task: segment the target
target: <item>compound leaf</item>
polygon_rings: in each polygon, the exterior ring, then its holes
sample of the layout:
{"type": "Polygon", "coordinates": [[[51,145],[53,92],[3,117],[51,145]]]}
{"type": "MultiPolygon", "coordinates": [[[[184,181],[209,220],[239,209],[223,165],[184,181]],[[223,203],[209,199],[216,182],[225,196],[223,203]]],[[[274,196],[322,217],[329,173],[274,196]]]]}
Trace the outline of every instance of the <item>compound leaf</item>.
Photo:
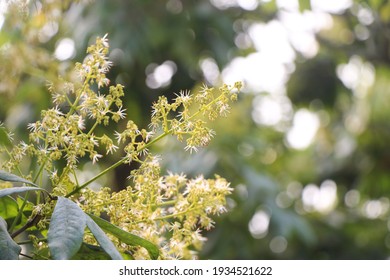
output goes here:
{"type": "Polygon", "coordinates": [[[0,190],[0,197],[6,196],[9,195],[16,193],[24,192],[28,191],[37,190],[41,191],[45,191],[44,189],[37,187],[29,187],[25,186],[27,187],[23,187],[9,188],[0,190]]]}
{"type": "Polygon", "coordinates": [[[17,260],[19,259],[19,255],[21,251],[21,247],[12,239],[7,230],[7,224],[5,220],[1,217],[0,218],[0,259],[3,260],[17,260]]]}
{"type": "Polygon", "coordinates": [[[140,246],[146,249],[152,259],[157,259],[159,255],[159,250],[157,246],[151,242],[138,236],[132,234],[123,230],[120,228],[101,218],[91,214],[87,214],[96,222],[96,224],[100,227],[107,232],[115,236],[125,243],[129,245],[136,246],[140,246]]]}
{"type": "Polygon", "coordinates": [[[0,180],[12,182],[19,182],[35,186],[35,187],[39,187],[36,184],[23,178],[13,174],[7,172],[2,170],[0,170],[0,180]]]}
{"type": "Polygon", "coordinates": [[[18,214],[19,208],[17,202],[12,198],[8,196],[4,196],[6,197],[0,197],[0,216],[6,220],[10,218],[15,218],[18,214]]]}
{"type": "Polygon", "coordinates": [[[62,197],[58,197],[58,201],[52,215],[48,233],[48,244],[52,258],[58,260],[69,259],[78,252],[83,240],[84,230],[86,226],[86,215],[79,207],[79,206],[69,199],[62,197]]]}
{"type": "Polygon", "coordinates": [[[72,260],[109,260],[111,259],[109,255],[99,246],[97,246],[85,243],[82,243],[82,245],[79,251],[72,258],[72,260]]]}
{"type": "Polygon", "coordinates": [[[105,252],[114,260],[121,260],[123,259],[121,255],[118,251],[115,246],[112,242],[107,236],[104,232],[89,216],[85,214],[86,218],[86,222],[87,226],[93,234],[100,245],[105,252]]]}

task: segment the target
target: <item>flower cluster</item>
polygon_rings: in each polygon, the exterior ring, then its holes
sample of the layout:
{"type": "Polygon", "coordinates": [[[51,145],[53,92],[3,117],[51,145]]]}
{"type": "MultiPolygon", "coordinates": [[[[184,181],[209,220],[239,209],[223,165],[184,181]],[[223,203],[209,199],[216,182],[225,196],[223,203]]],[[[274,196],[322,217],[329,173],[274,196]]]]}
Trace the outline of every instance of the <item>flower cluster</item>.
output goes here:
{"type": "MultiPolygon", "coordinates": [[[[61,79],[49,85],[54,104],[53,108],[42,111],[40,120],[28,125],[30,136],[28,144],[22,142],[9,152],[9,160],[3,163],[1,168],[6,169],[11,172],[16,168],[21,173],[20,166],[26,156],[35,158],[39,167],[36,172],[30,174],[30,179],[34,182],[47,177],[52,187],[52,195],[59,195],[71,198],[87,213],[108,215],[110,222],[129,232],[144,238],[158,245],[161,249],[160,258],[194,258],[204,241],[200,231],[214,227],[211,215],[218,215],[225,212],[226,197],[231,191],[228,181],[218,176],[213,179],[205,179],[202,175],[190,180],[183,174],[168,174],[162,177],[158,156],[151,155],[149,147],[164,137],[170,134],[187,143],[186,150],[195,151],[200,147],[207,145],[215,133],[206,126],[208,120],[213,120],[220,116],[225,116],[230,107],[229,103],[237,99],[237,93],[241,87],[241,82],[231,86],[225,85],[217,89],[204,86],[199,93],[192,94],[188,91],[181,91],[171,104],[163,95],[152,107],[151,130],[141,129],[130,119],[123,130],[105,134],[98,127],[109,125],[112,121],[117,122],[126,117],[122,102],[124,91],[122,85],[109,86],[110,82],[106,76],[111,64],[107,58],[109,46],[106,36],[96,39],[96,44],[89,47],[85,61],[76,65],[75,69],[79,77],[79,83],[72,83],[61,79]],[[116,167],[136,160],[140,167],[130,172],[132,183],[121,191],[111,193],[108,187],[95,191],[88,188],[89,184],[116,167]],[[95,164],[107,154],[118,152],[120,146],[124,146],[125,156],[87,181],[81,183],[76,171],[81,158],[88,159],[95,164]],[[106,152],[100,152],[103,146],[106,152]]],[[[35,210],[42,217],[39,224],[40,229],[48,225],[54,202],[38,203],[35,210]]],[[[121,252],[131,253],[133,258],[149,258],[145,249],[124,244],[112,237],[121,252]]],[[[89,242],[96,242],[87,232],[85,240],[89,242]]]]}
{"type": "Polygon", "coordinates": [[[232,86],[224,85],[217,90],[204,85],[198,94],[191,95],[189,91],[181,91],[175,99],[173,103],[169,103],[166,97],[162,96],[153,106],[151,125],[155,130],[158,127],[162,126],[164,132],[168,134],[173,134],[181,141],[186,138],[186,150],[197,151],[199,147],[208,145],[215,132],[206,126],[207,122],[198,116],[206,116],[209,120],[213,121],[219,116],[226,116],[230,108],[229,102],[237,100],[237,93],[242,87],[241,82],[237,82],[232,86]],[[172,117],[170,116],[172,112],[176,114],[172,117]]]}
{"type": "MultiPolygon", "coordinates": [[[[167,259],[178,258],[190,259],[196,256],[196,250],[200,250],[205,240],[201,233],[202,229],[210,230],[214,224],[211,215],[218,215],[225,212],[226,197],[232,190],[226,180],[218,176],[214,179],[206,179],[201,176],[189,180],[185,175],[168,173],[165,177],[160,175],[159,157],[148,157],[142,164],[140,168],[132,172],[134,185],[123,190],[109,195],[108,189],[103,189],[97,193],[87,189],[83,191],[81,199],[84,210],[98,215],[103,212],[109,215],[111,222],[132,233],[158,244],[161,249],[161,258],[167,259]]],[[[143,248],[133,247],[119,242],[117,246],[139,258],[149,258],[147,253],[143,248]]]]}
{"type": "Polygon", "coordinates": [[[103,86],[108,86],[109,81],[105,75],[111,65],[107,58],[108,48],[107,36],[97,39],[96,43],[88,48],[87,57],[83,63],[78,63],[75,68],[79,75],[81,84],[77,85],[60,79],[55,83],[49,84],[49,90],[52,95],[55,107],[41,112],[41,120],[27,125],[30,132],[30,144],[21,143],[12,152],[11,159],[5,165],[6,169],[10,171],[19,163],[26,154],[37,156],[37,162],[47,171],[51,174],[58,175],[54,168],[53,162],[66,158],[66,166],[61,176],[52,176],[54,183],[58,188],[65,187],[60,193],[66,192],[76,185],[67,177],[76,170],[79,159],[87,155],[94,164],[104,156],[98,153],[97,147],[101,146],[105,147],[108,153],[113,153],[118,149],[113,140],[106,135],[95,135],[95,128],[100,125],[108,125],[111,120],[117,122],[126,116],[125,111],[122,107],[122,98],[124,94],[123,85],[110,86],[106,95],[92,89],[93,85],[97,84],[99,89],[103,86]],[[88,128],[86,122],[93,122],[88,128]]]}

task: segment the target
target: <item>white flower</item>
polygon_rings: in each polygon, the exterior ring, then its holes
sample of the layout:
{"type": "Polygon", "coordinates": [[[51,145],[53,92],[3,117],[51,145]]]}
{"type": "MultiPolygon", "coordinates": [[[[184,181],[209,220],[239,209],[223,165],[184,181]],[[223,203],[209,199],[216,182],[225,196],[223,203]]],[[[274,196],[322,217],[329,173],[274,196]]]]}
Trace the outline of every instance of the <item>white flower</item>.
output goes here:
{"type": "Polygon", "coordinates": [[[108,40],[107,36],[108,38],[108,33],[107,33],[101,38],[103,46],[107,48],[109,48],[109,44],[108,40]]]}
{"type": "Polygon", "coordinates": [[[148,142],[149,141],[152,136],[153,138],[154,132],[152,131],[150,131],[146,133],[145,142],[148,142]]]}
{"type": "MultiPolygon", "coordinates": [[[[101,68],[99,72],[103,73],[101,74],[107,73],[113,64],[111,61],[105,60],[103,64],[102,63],[101,68]]],[[[110,81],[107,78],[108,82],[110,81]]],[[[106,59],[105,57],[104,59],[106,59]]]]}
{"type": "Polygon", "coordinates": [[[100,159],[98,158],[102,158],[102,155],[98,154],[94,154],[96,155],[93,155],[92,162],[94,164],[100,159]]]}
{"type": "Polygon", "coordinates": [[[122,134],[123,133],[120,133],[116,131],[115,131],[114,135],[115,133],[115,138],[117,139],[117,143],[120,144],[124,138],[122,134]]]}
{"type": "Polygon", "coordinates": [[[51,111],[52,111],[57,115],[62,116],[65,114],[63,113],[62,113],[58,107],[57,105],[55,108],[51,109],[51,111]]]}
{"type": "Polygon", "coordinates": [[[178,96],[178,94],[174,94],[177,96],[176,101],[177,102],[181,103],[182,104],[188,104],[191,100],[192,99],[190,95],[190,91],[188,90],[184,91],[182,90],[178,96]]]}
{"type": "Polygon", "coordinates": [[[57,169],[54,169],[54,170],[50,172],[50,178],[53,179],[57,178],[58,174],[58,173],[57,169]]]}
{"type": "Polygon", "coordinates": [[[37,132],[35,131],[39,130],[39,125],[38,127],[37,123],[29,123],[27,126],[28,129],[32,132],[37,132]]]}
{"type": "Polygon", "coordinates": [[[95,138],[93,134],[90,138],[90,140],[93,144],[95,146],[99,146],[99,144],[97,140],[95,138]]]}
{"type": "Polygon", "coordinates": [[[113,144],[109,144],[111,145],[108,145],[107,149],[107,153],[105,154],[109,154],[109,153],[113,154],[113,152],[115,152],[118,148],[119,147],[113,144]]]}
{"type": "Polygon", "coordinates": [[[78,127],[80,130],[84,130],[85,128],[85,123],[83,118],[81,117],[83,116],[79,116],[78,123],[78,127]]]}
{"type": "Polygon", "coordinates": [[[191,155],[193,151],[198,152],[198,147],[192,145],[188,145],[184,148],[186,151],[190,151],[191,155]]]}
{"type": "Polygon", "coordinates": [[[126,112],[125,114],[126,109],[122,109],[122,106],[118,109],[117,114],[120,118],[120,119],[124,119],[126,116],[126,112]]]}
{"type": "Polygon", "coordinates": [[[217,213],[220,214],[226,213],[227,211],[226,207],[225,207],[222,205],[221,205],[217,207],[217,213]]]}
{"type": "Polygon", "coordinates": [[[23,151],[25,152],[29,146],[28,147],[28,143],[27,145],[24,141],[21,141],[20,144],[23,151]]]}

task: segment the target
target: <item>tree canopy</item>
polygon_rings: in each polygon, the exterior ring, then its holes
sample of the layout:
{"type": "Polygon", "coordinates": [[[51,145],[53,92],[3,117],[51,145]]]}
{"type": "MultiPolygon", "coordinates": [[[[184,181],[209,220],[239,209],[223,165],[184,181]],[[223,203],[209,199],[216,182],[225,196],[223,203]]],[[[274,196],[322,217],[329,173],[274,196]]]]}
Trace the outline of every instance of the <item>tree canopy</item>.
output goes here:
{"type": "MultiPolygon", "coordinates": [[[[341,1],[299,0],[211,0],[189,1],[175,0],[153,1],[140,0],[88,1],[35,1],[8,1],[0,6],[0,101],[0,121],[20,140],[26,139],[26,124],[33,122],[50,103],[47,81],[60,83],[62,79],[72,79],[74,62],[85,58],[85,50],[97,36],[108,36],[111,48],[109,58],[113,63],[112,71],[107,74],[111,82],[125,85],[125,100],[128,118],[135,120],[140,127],[146,127],[150,121],[151,106],[163,93],[172,101],[182,89],[198,90],[204,84],[217,87],[226,82],[243,81],[243,91],[228,117],[214,123],[213,128],[218,136],[206,147],[195,153],[181,153],[184,145],[168,139],[153,149],[164,156],[164,169],[174,172],[185,172],[194,176],[220,174],[228,180],[234,190],[228,201],[228,212],[216,217],[217,227],[206,234],[208,239],[200,258],[225,259],[385,259],[389,257],[390,243],[390,174],[390,152],[385,148],[390,138],[389,116],[390,98],[388,91],[390,84],[390,2],[382,0],[345,0],[341,1]]],[[[98,184],[116,189],[125,182],[132,166],[124,166],[105,176],[98,184]]],[[[107,166],[119,159],[113,156],[107,159],[107,166]]],[[[86,164],[79,172],[89,172],[92,168],[86,164]]]]}

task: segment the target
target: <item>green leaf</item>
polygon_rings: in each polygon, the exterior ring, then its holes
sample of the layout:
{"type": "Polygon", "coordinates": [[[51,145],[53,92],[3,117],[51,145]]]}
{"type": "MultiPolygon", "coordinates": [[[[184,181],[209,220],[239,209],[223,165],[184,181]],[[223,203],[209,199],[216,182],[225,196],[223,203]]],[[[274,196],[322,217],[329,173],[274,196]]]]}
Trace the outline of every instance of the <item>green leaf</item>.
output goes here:
{"type": "Polygon", "coordinates": [[[115,246],[112,242],[107,236],[104,232],[89,216],[85,215],[86,219],[86,222],[88,227],[93,234],[100,245],[105,252],[114,260],[121,260],[123,259],[121,255],[118,251],[115,246]]]}
{"type": "Polygon", "coordinates": [[[19,182],[35,186],[36,187],[38,187],[38,185],[37,185],[32,182],[18,176],[4,171],[2,170],[0,170],[0,180],[12,182],[19,182]]]}
{"type": "Polygon", "coordinates": [[[70,259],[79,251],[83,238],[85,226],[89,228],[104,251],[113,259],[120,260],[122,259],[121,255],[111,241],[105,234],[101,228],[87,215],[83,211],[75,202],[63,197],[59,197],[52,216],[48,234],[48,241],[51,254],[54,259],[70,259]]]}
{"type": "Polygon", "coordinates": [[[0,218],[0,259],[3,260],[17,260],[19,259],[19,255],[21,251],[21,247],[12,239],[7,230],[7,224],[5,220],[1,217],[0,218]]]}
{"type": "Polygon", "coordinates": [[[45,191],[44,189],[37,187],[17,187],[15,188],[9,188],[0,190],[0,197],[2,197],[16,193],[24,192],[28,191],[37,190],[41,191],[45,191]]]}
{"type": "Polygon", "coordinates": [[[8,196],[5,196],[0,198],[0,216],[4,218],[6,220],[10,218],[13,218],[17,216],[19,208],[17,202],[12,198],[8,196]]]}
{"type": "Polygon", "coordinates": [[[90,244],[84,243],[83,243],[79,251],[72,258],[72,260],[109,260],[111,259],[109,255],[99,246],[95,246],[90,244]]]}
{"type": "MultiPolygon", "coordinates": [[[[0,196],[0,216],[4,218],[8,225],[13,225],[12,230],[18,229],[24,225],[28,220],[28,218],[32,213],[34,206],[35,205],[27,200],[24,205],[24,199],[18,196],[16,201],[12,196],[0,196]],[[22,207],[23,203],[24,207],[22,213],[18,213],[22,207]],[[18,219],[15,221],[13,220],[18,219]]],[[[33,228],[31,226],[30,230],[33,228]]]]}
{"type": "Polygon", "coordinates": [[[149,241],[140,237],[127,232],[101,218],[91,214],[88,214],[96,223],[99,226],[104,230],[120,239],[123,242],[129,245],[136,246],[140,246],[146,249],[152,259],[157,259],[159,255],[159,250],[157,246],[149,241]]]}
{"type": "MultiPolygon", "coordinates": [[[[15,216],[9,220],[7,218],[6,220],[8,224],[13,226],[13,230],[19,229],[20,228],[27,223],[29,218],[32,214],[33,210],[35,206],[33,203],[19,196],[17,196],[16,202],[17,204],[19,213],[15,216]],[[14,221],[15,217],[18,220],[14,221]],[[21,213],[19,212],[22,211],[21,213]]],[[[27,230],[31,231],[36,230],[36,226],[32,226],[27,230]]],[[[14,199],[12,197],[8,196],[6,196],[12,199],[14,199]]]]}
{"type": "Polygon", "coordinates": [[[33,211],[35,206],[34,203],[31,202],[27,200],[26,202],[24,197],[17,196],[16,201],[19,208],[22,208],[23,205],[23,213],[27,215],[31,215],[32,211],[33,211]]]}
{"type": "Polygon", "coordinates": [[[58,201],[52,215],[48,233],[48,244],[52,258],[57,260],[70,259],[79,250],[83,240],[84,231],[86,224],[86,215],[75,203],[70,200],[63,197],[58,197],[58,201]]]}

